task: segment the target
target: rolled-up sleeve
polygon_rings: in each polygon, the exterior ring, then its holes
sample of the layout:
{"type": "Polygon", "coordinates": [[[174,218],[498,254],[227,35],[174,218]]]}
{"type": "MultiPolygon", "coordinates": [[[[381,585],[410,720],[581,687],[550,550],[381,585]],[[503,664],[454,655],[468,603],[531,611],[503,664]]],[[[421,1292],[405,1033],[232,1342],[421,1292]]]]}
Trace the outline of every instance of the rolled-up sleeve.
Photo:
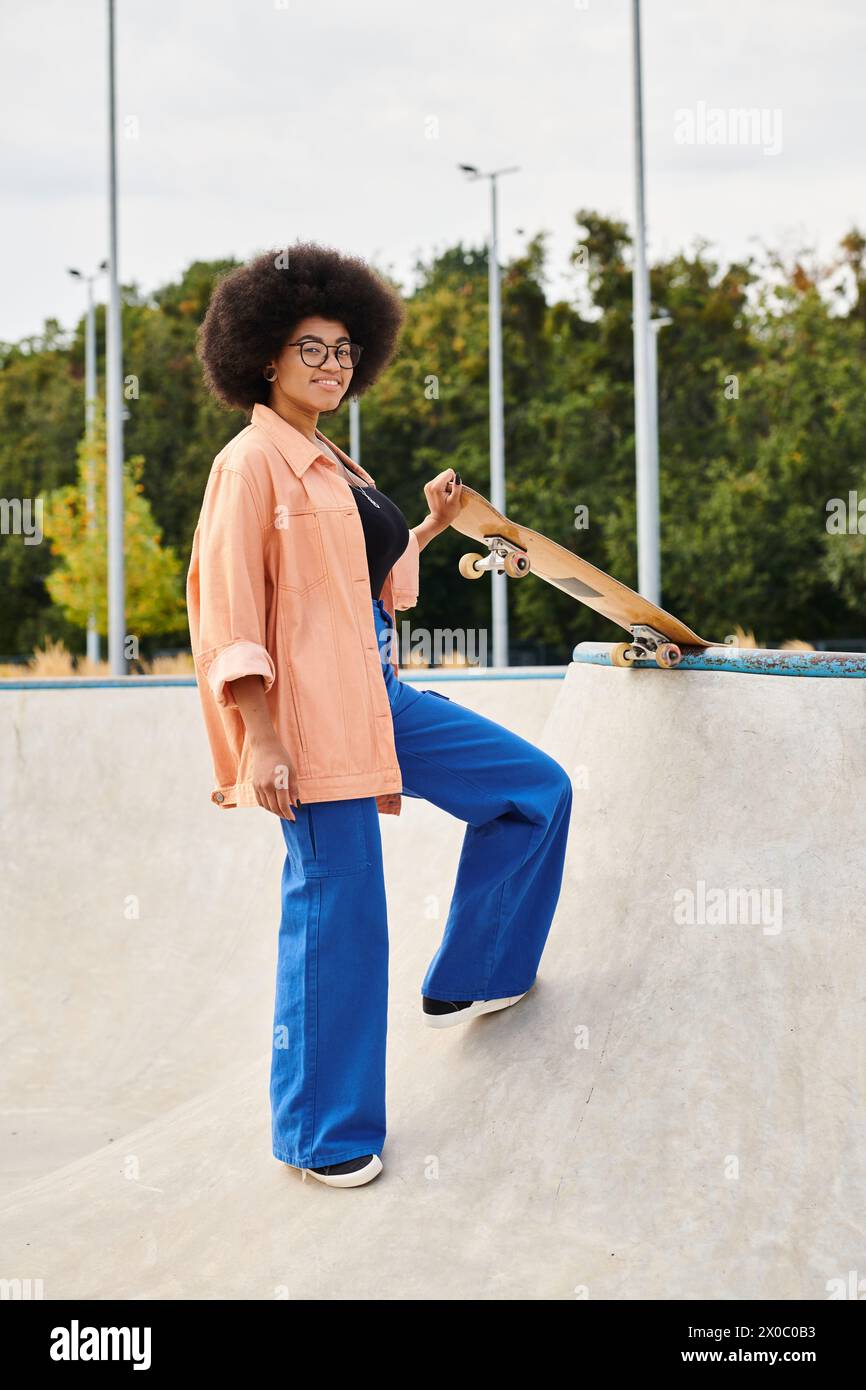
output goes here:
{"type": "Polygon", "coordinates": [[[275,681],[275,667],[266,646],[264,538],[265,528],[249,481],[243,474],[224,466],[212,475],[205,497],[198,527],[198,643],[193,655],[218,704],[229,708],[236,705],[230,683],[248,675],[262,675],[266,693],[275,681]]]}
{"type": "Polygon", "coordinates": [[[391,571],[395,609],[403,610],[415,606],[418,600],[420,576],[420,552],[418,540],[414,530],[410,529],[408,542],[405,550],[395,563],[391,571]]]}

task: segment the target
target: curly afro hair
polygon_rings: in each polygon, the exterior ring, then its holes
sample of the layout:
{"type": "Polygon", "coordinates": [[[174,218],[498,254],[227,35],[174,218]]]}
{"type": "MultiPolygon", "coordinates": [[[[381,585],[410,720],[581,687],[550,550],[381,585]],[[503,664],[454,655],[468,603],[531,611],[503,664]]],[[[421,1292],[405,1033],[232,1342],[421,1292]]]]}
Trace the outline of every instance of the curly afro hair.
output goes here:
{"type": "Polygon", "coordinates": [[[270,385],[261,374],[265,365],[279,354],[300,321],[312,314],[344,322],[352,340],[364,349],[346,396],[360,397],[377,379],[394,357],[405,312],[401,296],[363,260],[314,243],[300,241],[288,249],[268,251],[225,275],[216,285],[197,337],[197,349],[209,391],[226,405],[250,411],[257,402],[268,404],[270,385]]]}

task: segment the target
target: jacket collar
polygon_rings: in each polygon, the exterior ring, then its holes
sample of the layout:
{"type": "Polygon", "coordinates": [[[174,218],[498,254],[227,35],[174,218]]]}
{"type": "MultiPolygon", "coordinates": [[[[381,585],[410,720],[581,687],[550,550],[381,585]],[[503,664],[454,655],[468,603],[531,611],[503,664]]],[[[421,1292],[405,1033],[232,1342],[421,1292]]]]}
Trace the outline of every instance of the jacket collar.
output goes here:
{"type": "MultiPolygon", "coordinates": [[[[287,422],[276,412],[262,403],[255,403],[249,424],[260,427],[269,437],[292,468],[298,477],[302,476],[310,464],[320,457],[331,468],[335,467],[331,459],[301,432],[287,422]]],[[[371,486],[375,486],[372,476],[317,429],[317,436],[371,486]]]]}

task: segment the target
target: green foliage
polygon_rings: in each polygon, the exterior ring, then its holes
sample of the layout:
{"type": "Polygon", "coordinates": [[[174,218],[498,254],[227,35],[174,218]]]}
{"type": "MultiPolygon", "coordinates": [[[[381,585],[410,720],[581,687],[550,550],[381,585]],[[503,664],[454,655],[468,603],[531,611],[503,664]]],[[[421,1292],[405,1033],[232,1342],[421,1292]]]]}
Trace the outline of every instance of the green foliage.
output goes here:
{"type": "MultiPolygon", "coordinates": [[[[53,602],[62,609],[67,622],[80,629],[86,629],[89,613],[94,613],[98,633],[108,636],[106,471],[106,452],[103,430],[97,431],[91,443],[84,439],[78,449],[78,481],[49,494],[45,511],[44,530],[52,551],[59,561],[46,580],[46,588],[53,602]],[[88,511],[88,478],[92,479],[93,511],[88,511]]],[[[135,456],[125,461],[124,493],[125,499],[126,631],[139,637],[183,631],[186,624],[182,565],[171,547],[163,547],[142,485],[143,459],[135,456]]]]}
{"type": "MultiPolygon", "coordinates": [[[[862,636],[866,536],[828,532],[827,507],[832,498],[866,497],[866,239],[852,229],[831,265],[786,264],[777,256],[721,268],[704,243],[651,268],[652,307],[674,321],[658,335],[663,604],[709,637],[722,639],[737,622],[770,643],[794,637],[831,640],[862,636]]],[[[540,234],[502,272],[507,510],[631,585],[636,583],[631,263],[628,231],[622,223],[581,209],[571,261],[573,292],[554,303],[546,292],[546,243],[540,234]],[[588,529],[574,529],[577,507],[588,509],[588,529]]],[[[125,453],[138,459],[127,485],[131,513],[130,628],[165,638],[182,626],[176,605],[212,458],[246,419],[215,404],[202,389],[194,338],[216,280],[234,261],[192,263],[181,278],[146,298],[133,287],[124,289],[124,376],[132,381],[125,431],[125,453]],[[134,586],[146,574],[149,597],[134,586]]],[[[425,513],[424,482],[452,465],[472,487],[489,492],[487,251],[458,244],[418,265],[400,355],[362,406],[362,461],[415,525],[425,513]]],[[[96,596],[87,589],[76,456],[83,427],[83,321],[71,336],[50,321],[39,338],[0,347],[0,497],[51,498],[52,515],[64,487],[66,515],[79,527],[73,556],[0,536],[0,656],[24,652],[50,637],[82,650],[81,615],[96,596]]],[[[615,637],[610,624],[530,579],[510,586],[512,642],[564,662],[578,639],[615,637]]],[[[425,627],[488,624],[491,582],[465,583],[456,572],[466,539],[450,531],[424,550],[421,599],[410,620],[425,627]]],[[[348,410],[318,421],[327,436],[348,447],[348,410]]]]}

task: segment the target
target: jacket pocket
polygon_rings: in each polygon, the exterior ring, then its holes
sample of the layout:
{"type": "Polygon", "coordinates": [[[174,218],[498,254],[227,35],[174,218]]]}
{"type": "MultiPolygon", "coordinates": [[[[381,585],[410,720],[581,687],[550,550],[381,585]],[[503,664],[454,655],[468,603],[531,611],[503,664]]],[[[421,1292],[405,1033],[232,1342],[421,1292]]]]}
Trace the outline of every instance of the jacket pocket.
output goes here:
{"type": "Polygon", "coordinates": [[[449,697],[436,690],[428,690],[430,689],[424,691],[424,693],[428,693],[444,699],[450,701],[451,697],[449,697]]]}
{"type": "Polygon", "coordinates": [[[274,723],[294,761],[299,776],[306,777],[310,775],[308,738],[302,717],[302,708],[295,669],[289,655],[292,649],[288,637],[290,631],[286,608],[291,601],[277,595],[272,657],[276,672],[276,679],[268,698],[274,723]]]}
{"type": "Polygon", "coordinates": [[[308,751],[303,726],[301,722],[299,706],[291,665],[286,662],[285,669],[287,680],[287,685],[300,747],[306,759],[308,751]]]}
{"type": "Polygon", "coordinates": [[[291,513],[276,521],[273,528],[276,546],[276,580],[278,587],[301,595],[323,581],[327,573],[327,566],[318,517],[314,512],[291,513]]]}

